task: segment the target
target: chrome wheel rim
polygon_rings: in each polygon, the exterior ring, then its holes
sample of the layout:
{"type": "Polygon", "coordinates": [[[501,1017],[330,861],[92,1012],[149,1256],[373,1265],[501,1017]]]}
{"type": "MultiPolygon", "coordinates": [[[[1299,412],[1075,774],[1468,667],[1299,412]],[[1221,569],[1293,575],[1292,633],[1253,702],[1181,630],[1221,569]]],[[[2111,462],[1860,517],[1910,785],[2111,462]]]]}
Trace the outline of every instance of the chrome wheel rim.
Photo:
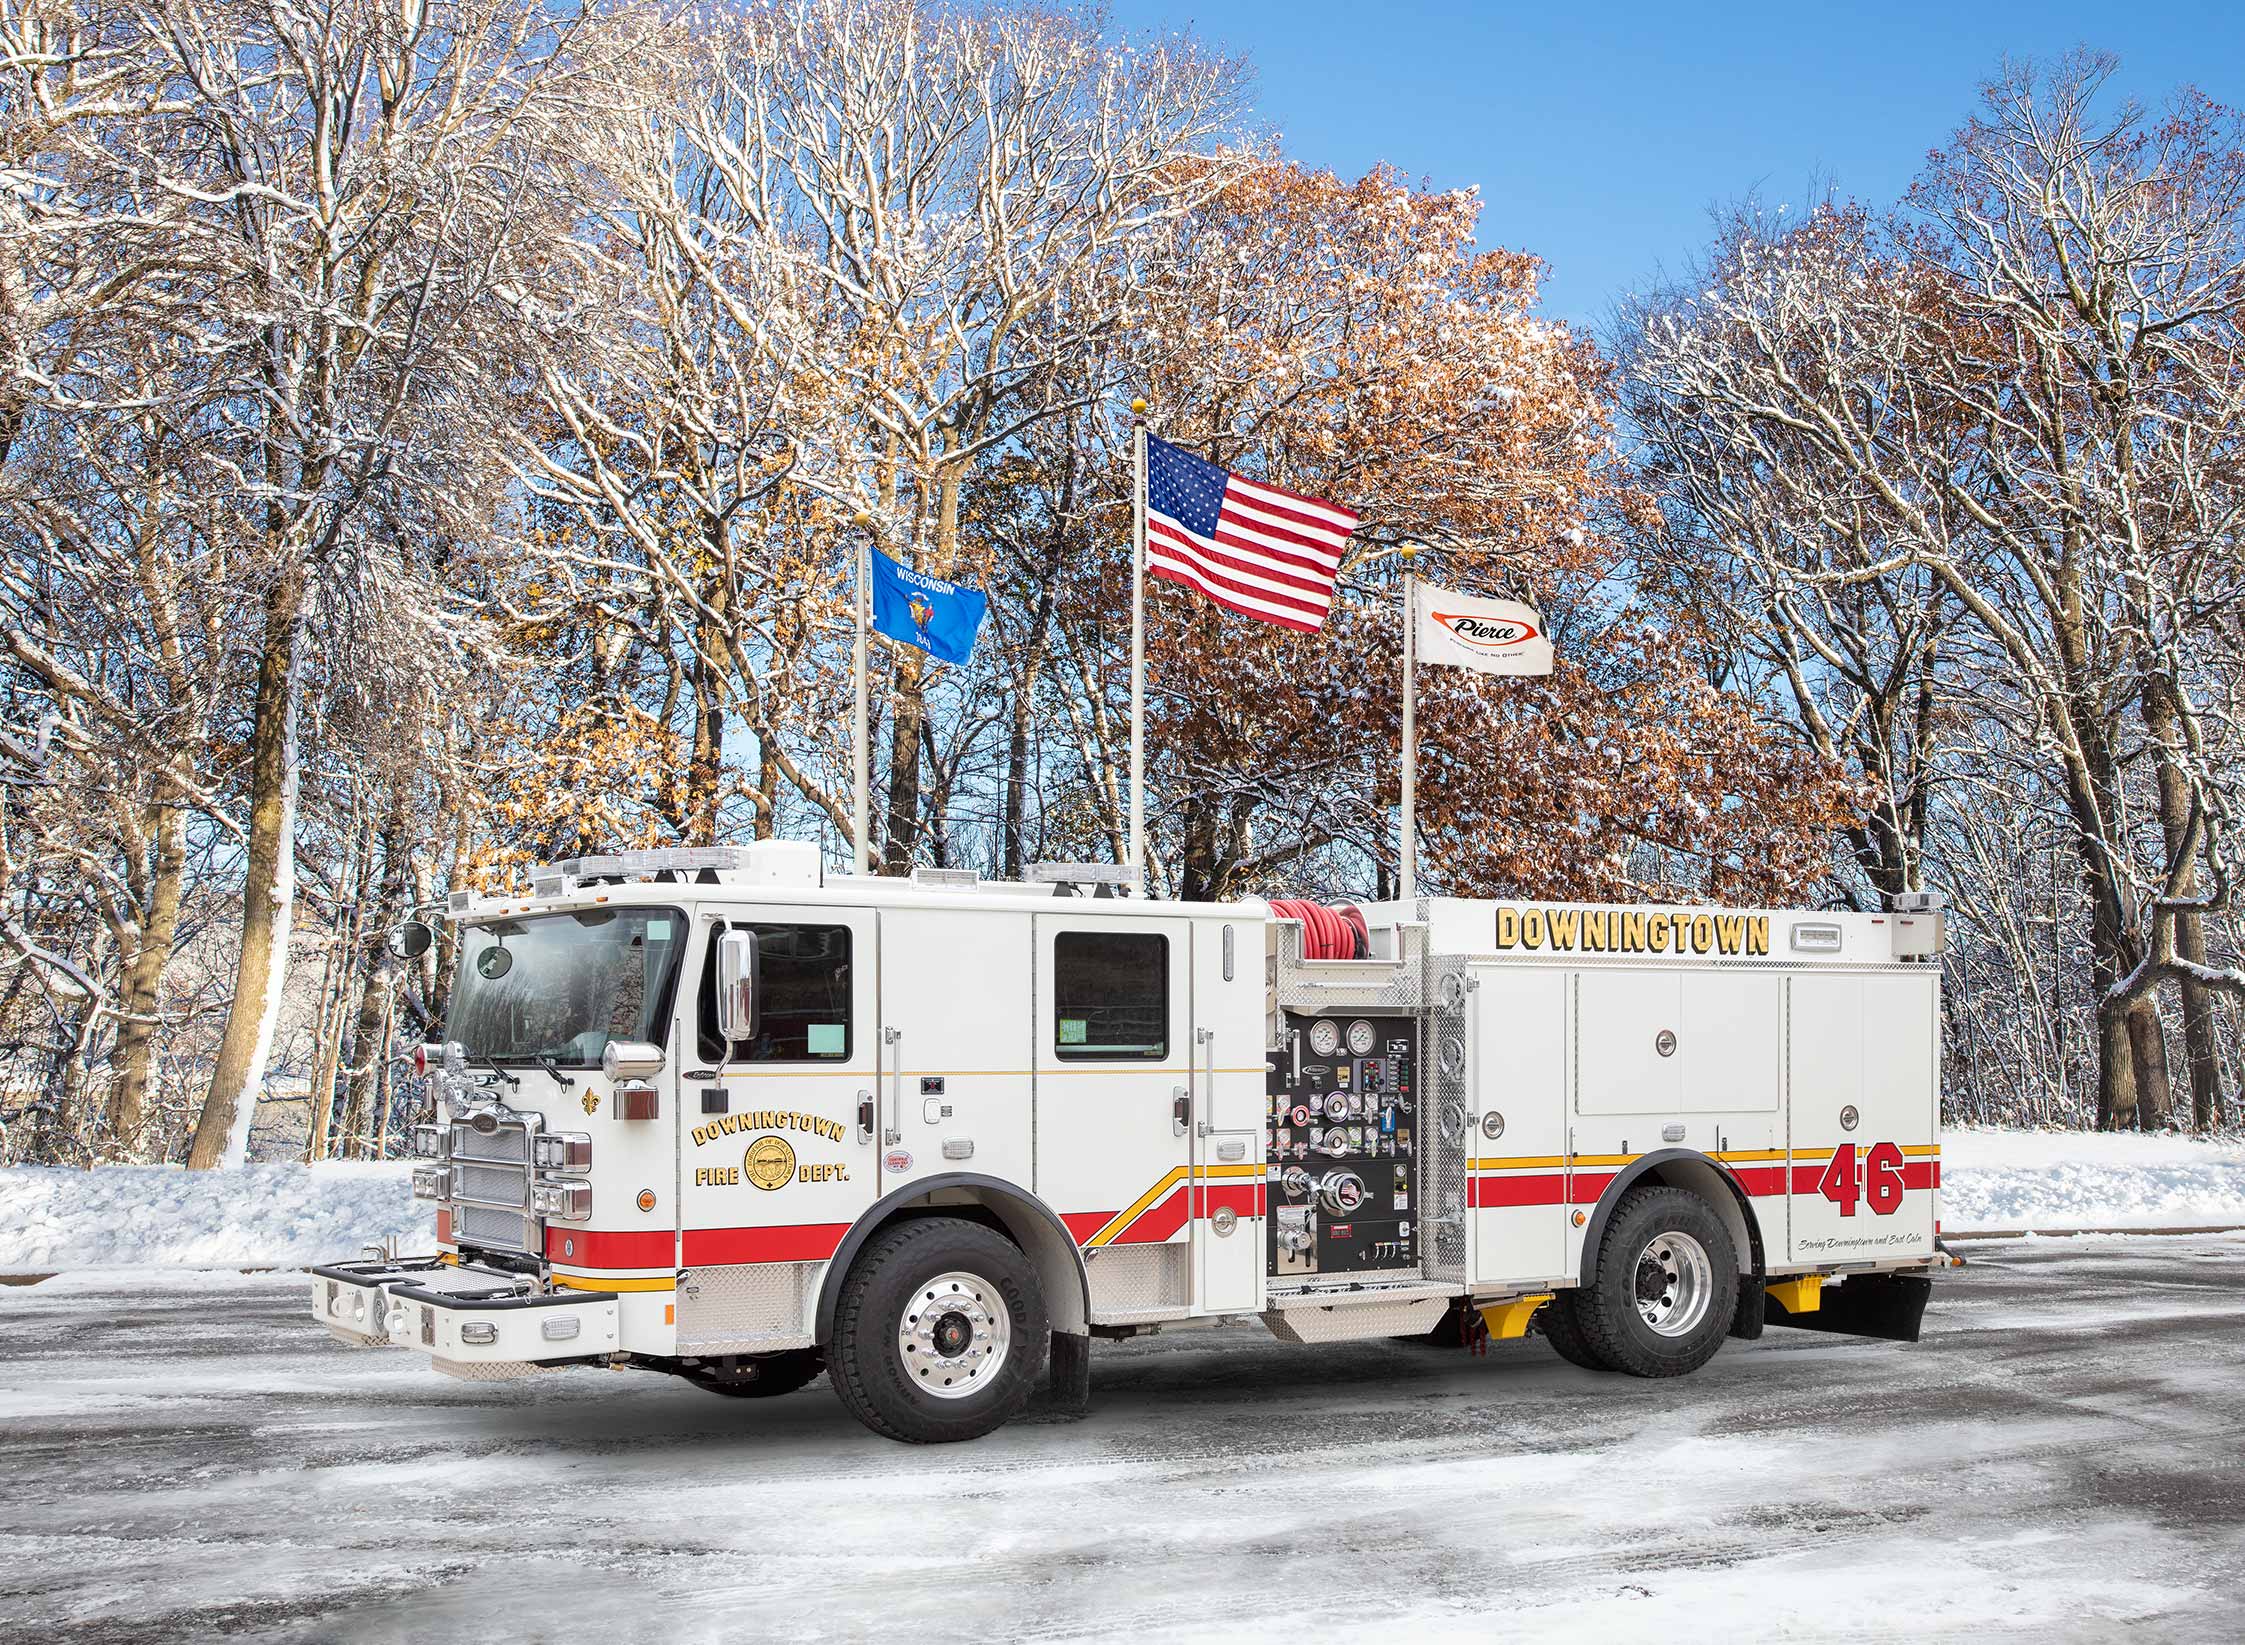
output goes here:
{"type": "Polygon", "coordinates": [[[1635,1303],[1640,1315],[1655,1334],[1670,1338],[1688,1335],[1706,1319],[1715,1289],[1713,1263],[1705,1247],[1691,1235],[1669,1230],[1652,1237],[1640,1255],[1635,1272],[1635,1303]]]}
{"type": "Polygon", "coordinates": [[[951,1400],[969,1397],[994,1382],[1010,1351],[1012,1332],[1011,1315],[999,1290],[983,1277],[963,1270],[942,1273],[916,1286],[900,1317],[897,1341],[907,1380],[934,1398],[951,1400]]]}

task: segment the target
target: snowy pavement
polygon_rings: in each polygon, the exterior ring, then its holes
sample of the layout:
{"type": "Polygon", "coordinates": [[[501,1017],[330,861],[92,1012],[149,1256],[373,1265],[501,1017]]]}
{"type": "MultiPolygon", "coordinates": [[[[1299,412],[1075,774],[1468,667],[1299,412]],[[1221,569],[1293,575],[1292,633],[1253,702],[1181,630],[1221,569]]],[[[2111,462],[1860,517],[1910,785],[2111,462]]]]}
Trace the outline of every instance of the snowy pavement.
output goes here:
{"type": "Polygon", "coordinates": [[[1472,1355],[1385,1343],[1307,1349],[1235,1328],[1098,1348],[1090,1417],[1018,1425],[971,1446],[913,1450],[873,1438],[845,1416],[823,1382],[776,1401],[728,1401],[650,1374],[570,1370],[500,1387],[453,1383],[402,1350],[343,1350],[301,1317],[303,1281],[275,1276],[69,1277],[0,1292],[0,1637],[116,1642],[225,1636],[296,1641],[850,1639],[904,1627],[931,1637],[1641,1640],[2234,1640],[2245,1534],[2245,1238],[2200,1236],[1996,1243],[1939,1281],[1925,1342],[1911,1348],[1783,1331],[1726,1350],[1696,1378],[1652,1384],[1574,1371],[1534,1340],[1472,1355]]]}

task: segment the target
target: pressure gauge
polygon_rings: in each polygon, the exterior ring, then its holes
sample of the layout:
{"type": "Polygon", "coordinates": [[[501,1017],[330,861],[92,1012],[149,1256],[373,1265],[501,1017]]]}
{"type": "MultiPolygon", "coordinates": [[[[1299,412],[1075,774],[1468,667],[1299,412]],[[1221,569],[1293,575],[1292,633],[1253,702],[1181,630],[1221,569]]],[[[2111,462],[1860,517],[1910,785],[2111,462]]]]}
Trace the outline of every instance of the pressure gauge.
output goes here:
{"type": "Polygon", "coordinates": [[[1310,1043],[1313,1054],[1322,1057],[1328,1057],[1334,1054],[1340,1044],[1340,1031],[1332,1020],[1320,1019],[1313,1024],[1310,1033],[1310,1043]]]}
{"type": "Polygon", "coordinates": [[[1377,1044],[1377,1031],[1369,1021],[1358,1019],[1350,1024],[1347,1033],[1347,1041],[1352,1056],[1363,1057],[1371,1055],[1377,1044]]]}

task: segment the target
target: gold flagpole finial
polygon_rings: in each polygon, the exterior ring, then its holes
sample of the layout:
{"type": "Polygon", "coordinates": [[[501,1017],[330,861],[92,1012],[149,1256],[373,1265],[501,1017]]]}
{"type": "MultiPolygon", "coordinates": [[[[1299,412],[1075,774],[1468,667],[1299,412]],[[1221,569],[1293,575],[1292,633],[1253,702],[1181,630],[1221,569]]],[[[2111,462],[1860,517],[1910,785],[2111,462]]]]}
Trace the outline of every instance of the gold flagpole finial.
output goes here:
{"type": "Polygon", "coordinates": [[[1416,556],[1420,551],[1420,546],[1414,542],[1405,542],[1399,546],[1398,552],[1407,564],[1414,560],[1416,556]]]}
{"type": "Polygon", "coordinates": [[[1131,404],[1131,410],[1134,416],[1142,418],[1148,410],[1148,402],[1142,398],[1134,398],[1131,404]]]}

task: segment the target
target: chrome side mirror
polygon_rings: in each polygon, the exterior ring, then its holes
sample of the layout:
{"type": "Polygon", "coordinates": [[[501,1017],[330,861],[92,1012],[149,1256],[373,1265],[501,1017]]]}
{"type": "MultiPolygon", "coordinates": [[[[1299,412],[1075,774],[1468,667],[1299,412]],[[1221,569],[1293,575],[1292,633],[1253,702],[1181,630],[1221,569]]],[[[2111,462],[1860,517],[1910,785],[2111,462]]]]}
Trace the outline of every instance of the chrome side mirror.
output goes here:
{"type": "Polygon", "coordinates": [[[752,1041],[756,1036],[756,997],[759,974],[759,955],[757,938],[754,932],[737,928],[724,931],[716,937],[717,981],[716,1015],[720,1036],[732,1045],[752,1041]]]}
{"type": "Polygon", "coordinates": [[[394,957],[403,960],[415,959],[427,953],[433,944],[434,932],[428,923],[418,920],[409,920],[395,927],[385,939],[385,946],[394,957]]]}
{"type": "Polygon", "coordinates": [[[610,1081],[651,1079],[662,1071],[665,1065],[665,1054],[660,1047],[650,1043],[618,1040],[610,1040],[603,1049],[601,1064],[603,1072],[610,1081]]]}

